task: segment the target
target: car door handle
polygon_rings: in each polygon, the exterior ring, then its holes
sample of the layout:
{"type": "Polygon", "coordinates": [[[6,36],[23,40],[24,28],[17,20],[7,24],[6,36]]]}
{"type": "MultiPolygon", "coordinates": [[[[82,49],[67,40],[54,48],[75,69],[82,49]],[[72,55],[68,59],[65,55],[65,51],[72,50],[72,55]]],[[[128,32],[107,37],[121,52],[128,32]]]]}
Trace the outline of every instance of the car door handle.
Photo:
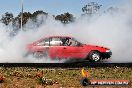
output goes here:
{"type": "Polygon", "coordinates": [[[62,48],[65,49],[67,48],[62,48]]]}

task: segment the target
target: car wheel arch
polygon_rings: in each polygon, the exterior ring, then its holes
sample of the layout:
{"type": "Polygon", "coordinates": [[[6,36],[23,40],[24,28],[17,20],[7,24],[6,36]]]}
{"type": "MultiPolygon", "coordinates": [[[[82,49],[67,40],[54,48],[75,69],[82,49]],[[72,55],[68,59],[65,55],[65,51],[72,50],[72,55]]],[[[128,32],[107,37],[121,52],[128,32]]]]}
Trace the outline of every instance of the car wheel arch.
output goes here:
{"type": "Polygon", "coordinates": [[[87,54],[86,59],[91,61],[91,59],[89,57],[92,52],[97,52],[99,54],[100,60],[99,61],[102,59],[101,52],[97,50],[92,50],[87,54]]]}

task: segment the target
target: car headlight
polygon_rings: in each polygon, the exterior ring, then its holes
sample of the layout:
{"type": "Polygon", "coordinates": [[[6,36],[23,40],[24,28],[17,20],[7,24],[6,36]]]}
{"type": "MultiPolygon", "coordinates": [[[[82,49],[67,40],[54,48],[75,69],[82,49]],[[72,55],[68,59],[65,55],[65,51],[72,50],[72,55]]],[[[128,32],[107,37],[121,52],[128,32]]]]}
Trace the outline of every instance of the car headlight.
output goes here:
{"type": "Polygon", "coordinates": [[[111,52],[111,50],[106,50],[106,52],[111,52]]]}

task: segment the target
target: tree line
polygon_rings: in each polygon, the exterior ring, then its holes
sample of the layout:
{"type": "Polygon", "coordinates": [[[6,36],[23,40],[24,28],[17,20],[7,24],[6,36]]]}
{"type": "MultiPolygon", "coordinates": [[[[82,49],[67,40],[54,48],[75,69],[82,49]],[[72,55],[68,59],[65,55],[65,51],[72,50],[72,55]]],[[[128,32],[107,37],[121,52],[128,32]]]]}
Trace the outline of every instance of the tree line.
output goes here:
{"type": "MultiPolygon", "coordinates": [[[[23,12],[22,14],[21,12],[16,16],[18,17],[14,17],[12,13],[7,12],[4,14],[3,14],[1,19],[0,20],[0,21],[6,25],[10,25],[8,24],[13,23],[11,24],[15,26],[17,25],[20,29],[21,17],[21,13],[22,15],[23,19],[22,20],[22,25],[24,25],[29,21],[27,20],[32,19],[32,21],[36,22],[37,16],[39,15],[43,15],[47,17],[48,15],[49,14],[41,10],[37,10],[39,11],[36,11],[32,13],[28,12],[23,12]]],[[[91,2],[87,4],[82,7],[82,12],[83,14],[81,15],[86,15],[90,16],[94,14],[98,13],[102,5],[97,4],[99,3],[93,2],[91,2]]],[[[56,15],[53,15],[54,19],[59,21],[63,23],[63,24],[67,24],[71,22],[74,22],[75,18],[76,17],[72,16],[74,15],[68,12],[58,15],[54,16],[56,15]]],[[[112,10],[115,9],[111,7],[107,10],[112,10]]]]}

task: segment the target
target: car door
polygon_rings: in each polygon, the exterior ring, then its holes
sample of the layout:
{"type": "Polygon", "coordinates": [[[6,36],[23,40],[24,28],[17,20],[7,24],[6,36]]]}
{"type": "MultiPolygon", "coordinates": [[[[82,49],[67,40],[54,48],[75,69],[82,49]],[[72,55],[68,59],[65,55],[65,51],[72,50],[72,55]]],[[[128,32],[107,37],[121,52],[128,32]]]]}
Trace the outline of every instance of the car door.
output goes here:
{"type": "Polygon", "coordinates": [[[35,44],[33,48],[35,50],[33,51],[40,52],[46,52],[47,49],[49,49],[50,42],[49,44],[50,40],[50,38],[46,38],[44,39],[43,39],[39,41],[35,44]]]}
{"type": "Polygon", "coordinates": [[[63,46],[62,50],[63,48],[63,56],[66,58],[84,58],[85,54],[86,54],[85,51],[84,47],[80,45],[78,47],[78,43],[80,43],[73,39],[69,39],[72,41],[68,41],[72,43],[71,44],[66,46],[63,46]]]}
{"type": "Polygon", "coordinates": [[[44,38],[46,39],[42,39],[37,42],[33,45],[32,51],[37,54],[42,54],[46,56],[48,55],[49,46],[50,44],[49,45],[50,39],[51,38],[44,38]]]}
{"type": "Polygon", "coordinates": [[[59,45],[60,47],[61,43],[61,40],[60,42],[58,37],[53,38],[55,37],[49,37],[51,38],[46,38],[42,40],[41,40],[35,44],[33,48],[35,52],[41,52],[41,53],[46,55],[50,58],[55,59],[53,58],[58,58],[60,54],[59,50],[60,51],[59,45]]]}
{"type": "Polygon", "coordinates": [[[62,40],[61,42],[60,37],[52,37],[50,41],[49,54],[50,58],[54,58],[52,59],[58,58],[62,58],[62,45],[61,47],[62,43],[62,40]]]}
{"type": "Polygon", "coordinates": [[[63,54],[64,58],[84,58],[85,54],[83,46],[69,46],[65,47],[64,45],[63,50],[63,54]]]}

